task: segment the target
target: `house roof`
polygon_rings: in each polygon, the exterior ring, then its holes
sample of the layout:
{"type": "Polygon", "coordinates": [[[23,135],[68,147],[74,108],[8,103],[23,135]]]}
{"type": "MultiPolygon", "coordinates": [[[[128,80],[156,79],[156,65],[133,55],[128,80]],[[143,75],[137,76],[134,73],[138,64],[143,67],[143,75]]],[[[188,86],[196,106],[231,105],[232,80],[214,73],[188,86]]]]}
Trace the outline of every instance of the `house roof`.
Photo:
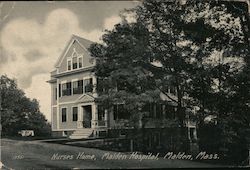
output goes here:
{"type": "Polygon", "coordinates": [[[79,41],[80,44],[86,48],[89,48],[90,46],[93,42],[84,38],[81,37],[73,34],[72,37],[79,41]]]}
{"type": "Polygon", "coordinates": [[[55,65],[55,67],[59,67],[65,55],[65,54],[70,47],[73,42],[76,41],[87,51],[88,51],[88,49],[93,42],[91,41],[76,35],[72,34],[71,38],[70,39],[67,43],[63,51],[59,57],[55,65]]]}

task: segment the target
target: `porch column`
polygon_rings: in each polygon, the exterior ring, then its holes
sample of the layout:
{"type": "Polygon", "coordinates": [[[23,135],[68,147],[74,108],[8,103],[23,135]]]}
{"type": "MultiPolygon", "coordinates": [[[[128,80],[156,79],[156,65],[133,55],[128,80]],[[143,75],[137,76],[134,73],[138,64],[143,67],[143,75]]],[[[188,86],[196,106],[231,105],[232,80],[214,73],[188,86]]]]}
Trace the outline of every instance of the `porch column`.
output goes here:
{"type": "Polygon", "coordinates": [[[93,128],[97,127],[98,123],[97,125],[98,119],[98,112],[97,105],[95,104],[93,104],[91,105],[92,109],[92,121],[91,119],[92,128],[93,128]]]}
{"type": "Polygon", "coordinates": [[[77,124],[77,128],[83,128],[83,109],[80,104],[79,106],[78,104],[78,114],[77,118],[78,116],[77,124]]]}

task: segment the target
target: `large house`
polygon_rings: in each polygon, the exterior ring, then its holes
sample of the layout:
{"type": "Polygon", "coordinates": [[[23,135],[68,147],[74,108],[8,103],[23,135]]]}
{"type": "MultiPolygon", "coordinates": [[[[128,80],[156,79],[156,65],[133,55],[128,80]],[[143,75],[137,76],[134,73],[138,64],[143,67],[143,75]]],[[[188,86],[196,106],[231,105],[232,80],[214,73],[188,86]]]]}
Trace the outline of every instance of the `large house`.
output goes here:
{"type": "MultiPolygon", "coordinates": [[[[97,79],[94,72],[94,69],[96,62],[94,57],[89,55],[88,48],[92,42],[73,34],[55,65],[55,70],[51,72],[51,79],[48,81],[51,85],[52,134],[55,136],[67,136],[74,139],[105,136],[109,130],[122,129],[128,129],[127,123],[129,121],[127,116],[121,110],[120,105],[116,106],[110,111],[104,110],[95,100],[98,96],[96,89],[97,79]]],[[[148,144],[149,146],[153,143],[160,143],[162,136],[169,136],[166,131],[156,130],[158,131],[151,130],[157,128],[165,128],[165,122],[171,118],[175,117],[174,113],[176,108],[174,105],[164,105],[161,104],[157,105],[151,105],[150,109],[151,121],[148,121],[146,127],[149,134],[148,144]]],[[[186,125],[187,127],[187,135],[189,139],[196,139],[196,128],[195,124],[187,119],[186,125]]],[[[169,88],[169,94],[174,96],[174,90],[169,88]]],[[[124,135],[124,131],[119,131],[118,137],[124,135]]],[[[166,98],[162,94],[161,98],[166,101],[166,98]]]]}

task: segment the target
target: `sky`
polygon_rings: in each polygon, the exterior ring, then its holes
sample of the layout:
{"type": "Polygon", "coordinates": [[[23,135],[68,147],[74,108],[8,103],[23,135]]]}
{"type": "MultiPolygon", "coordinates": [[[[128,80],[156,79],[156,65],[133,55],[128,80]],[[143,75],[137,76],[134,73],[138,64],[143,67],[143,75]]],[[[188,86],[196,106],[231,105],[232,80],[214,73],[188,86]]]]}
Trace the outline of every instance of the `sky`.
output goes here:
{"type": "Polygon", "coordinates": [[[25,91],[27,97],[31,98],[36,98],[40,104],[40,110],[50,122],[51,118],[50,112],[51,112],[50,86],[46,81],[50,79],[50,73],[53,69],[56,61],[65,47],[66,43],[70,38],[72,34],[78,35],[94,42],[100,42],[100,39],[105,29],[112,29],[114,25],[120,21],[119,13],[126,8],[126,9],[134,7],[140,3],[137,1],[73,1],[50,2],[46,1],[34,2],[23,1],[21,2],[0,2],[0,75],[6,74],[9,78],[16,78],[18,87],[25,91]]]}

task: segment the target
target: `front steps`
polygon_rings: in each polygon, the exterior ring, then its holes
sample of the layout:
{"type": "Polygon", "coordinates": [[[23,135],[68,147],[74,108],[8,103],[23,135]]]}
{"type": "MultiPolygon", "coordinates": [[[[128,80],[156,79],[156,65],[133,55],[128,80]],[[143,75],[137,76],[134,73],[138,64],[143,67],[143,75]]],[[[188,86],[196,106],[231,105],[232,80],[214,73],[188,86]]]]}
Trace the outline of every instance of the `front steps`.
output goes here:
{"type": "Polygon", "coordinates": [[[93,132],[94,130],[90,128],[86,128],[84,129],[78,129],[73,132],[69,137],[71,139],[86,139],[92,137],[93,137],[93,132]]]}

